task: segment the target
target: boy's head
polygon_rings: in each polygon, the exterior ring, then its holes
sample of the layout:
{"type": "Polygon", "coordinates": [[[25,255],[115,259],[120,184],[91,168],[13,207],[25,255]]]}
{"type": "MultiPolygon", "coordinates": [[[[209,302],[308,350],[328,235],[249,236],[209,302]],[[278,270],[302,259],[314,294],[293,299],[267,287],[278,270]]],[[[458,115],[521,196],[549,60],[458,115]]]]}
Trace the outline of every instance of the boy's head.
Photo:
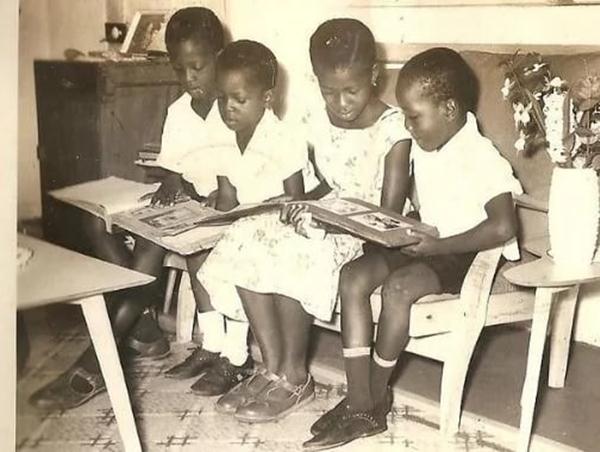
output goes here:
{"type": "Polygon", "coordinates": [[[190,7],[178,10],[170,18],[165,30],[165,42],[171,63],[183,87],[194,99],[203,100],[214,100],[215,84],[215,65],[216,55],[224,46],[224,35],[221,23],[212,11],[203,7],[190,7]]]}
{"type": "Polygon", "coordinates": [[[319,26],[310,38],[310,56],[313,70],[318,80],[321,92],[329,112],[340,124],[350,126],[361,114],[373,96],[374,88],[378,74],[378,67],[376,63],[376,49],[374,36],[368,27],[358,20],[349,18],[337,18],[326,21],[319,26]]]}
{"type": "Polygon", "coordinates": [[[278,66],[277,59],[267,47],[260,43],[248,40],[240,40],[227,45],[218,56],[216,66],[219,110],[223,120],[228,127],[236,132],[255,127],[262,117],[265,109],[270,107],[277,78],[278,66]]]}
{"type": "Polygon", "coordinates": [[[478,82],[472,70],[458,53],[448,48],[432,48],[413,57],[399,71],[396,89],[396,98],[405,115],[405,125],[417,143],[423,150],[430,151],[438,149],[451,139],[465,123],[467,112],[475,110],[478,92],[478,82]]]}

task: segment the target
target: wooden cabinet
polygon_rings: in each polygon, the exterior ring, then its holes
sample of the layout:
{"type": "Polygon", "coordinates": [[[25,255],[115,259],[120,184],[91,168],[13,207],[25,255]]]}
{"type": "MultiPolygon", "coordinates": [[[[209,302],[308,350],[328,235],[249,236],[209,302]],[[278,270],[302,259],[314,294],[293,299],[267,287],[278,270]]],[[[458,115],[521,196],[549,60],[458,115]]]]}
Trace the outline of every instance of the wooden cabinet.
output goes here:
{"type": "Polygon", "coordinates": [[[50,190],[112,175],[140,181],[145,179],[144,169],[137,167],[134,163],[138,152],[145,143],[159,142],[167,108],[180,92],[176,77],[167,60],[114,62],[104,61],[57,61],[39,60],[34,62],[38,124],[38,151],[42,196],[42,213],[45,238],[73,249],[87,252],[81,226],[82,213],[53,199],[46,193],[50,190]]]}

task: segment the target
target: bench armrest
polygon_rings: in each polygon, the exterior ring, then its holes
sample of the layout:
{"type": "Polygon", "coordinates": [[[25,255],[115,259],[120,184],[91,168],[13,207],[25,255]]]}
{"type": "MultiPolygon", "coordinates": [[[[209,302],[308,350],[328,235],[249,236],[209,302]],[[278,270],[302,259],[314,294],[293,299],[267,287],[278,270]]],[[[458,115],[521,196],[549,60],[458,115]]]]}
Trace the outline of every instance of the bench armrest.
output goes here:
{"type": "Polygon", "coordinates": [[[468,271],[462,286],[460,294],[461,320],[470,317],[470,324],[483,327],[487,314],[487,308],[493,281],[504,246],[500,246],[492,249],[481,251],[477,254],[468,271]],[[473,323],[473,316],[477,318],[473,323]]]}

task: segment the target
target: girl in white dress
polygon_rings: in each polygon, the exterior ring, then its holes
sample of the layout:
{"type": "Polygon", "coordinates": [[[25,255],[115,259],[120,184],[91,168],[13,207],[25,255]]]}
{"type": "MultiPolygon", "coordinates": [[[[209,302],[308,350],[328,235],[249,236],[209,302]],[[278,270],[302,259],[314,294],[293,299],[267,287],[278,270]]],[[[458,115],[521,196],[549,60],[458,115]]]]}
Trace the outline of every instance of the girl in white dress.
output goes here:
{"type": "MultiPolygon", "coordinates": [[[[260,347],[265,367],[217,401],[218,411],[234,413],[239,420],[250,422],[264,422],[279,419],[314,397],[314,383],[307,370],[306,357],[310,327],[314,317],[325,320],[330,319],[337,298],[338,280],[341,267],[361,253],[363,241],[345,234],[328,234],[323,239],[300,236],[291,225],[280,221],[280,215],[264,215],[239,221],[231,227],[212,252],[198,273],[199,280],[207,290],[216,309],[235,319],[248,319],[253,333],[260,347]]],[[[387,105],[377,98],[375,86],[379,70],[375,60],[375,43],[373,35],[365,25],[355,19],[334,19],[321,24],[311,38],[310,49],[311,61],[325,105],[322,109],[310,112],[305,121],[310,153],[320,185],[306,195],[308,199],[354,197],[400,211],[404,203],[409,183],[409,135],[403,126],[404,119],[400,111],[387,105]]],[[[282,219],[297,218],[297,208],[281,212],[282,219]]]]}

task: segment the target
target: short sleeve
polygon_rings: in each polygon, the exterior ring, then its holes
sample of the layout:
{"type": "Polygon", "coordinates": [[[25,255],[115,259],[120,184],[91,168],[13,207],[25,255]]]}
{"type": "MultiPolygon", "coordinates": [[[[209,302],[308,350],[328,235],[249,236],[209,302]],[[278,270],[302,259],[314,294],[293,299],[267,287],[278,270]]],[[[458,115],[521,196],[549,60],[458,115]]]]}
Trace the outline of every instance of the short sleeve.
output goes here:
{"type": "Polygon", "coordinates": [[[384,145],[389,151],[397,142],[405,140],[412,140],[411,136],[404,124],[405,123],[404,116],[400,109],[392,106],[388,111],[383,114],[385,115],[382,119],[382,135],[384,138],[384,145]]]}
{"type": "Polygon", "coordinates": [[[476,184],[482,200],[486,203],[495,197],[503,193],[521,194],[523,191],[520,183],[513,174],[513,170],[510,164],[497,150],[490,142],[487,142],[487,146],[479,150],[478,155],[479,155],[477,169],[471,173],[476,177],[476,184]]]}
{"type": "Polygon", "coordinates": [[[172,171],[179,172],[178,166],[179,156],[177,151],[178,147],[176,120],[171,112],[168,112],[163,125],[163,129],[161,137],[161,149],[156,162],[159,166],[172,171]]]}

